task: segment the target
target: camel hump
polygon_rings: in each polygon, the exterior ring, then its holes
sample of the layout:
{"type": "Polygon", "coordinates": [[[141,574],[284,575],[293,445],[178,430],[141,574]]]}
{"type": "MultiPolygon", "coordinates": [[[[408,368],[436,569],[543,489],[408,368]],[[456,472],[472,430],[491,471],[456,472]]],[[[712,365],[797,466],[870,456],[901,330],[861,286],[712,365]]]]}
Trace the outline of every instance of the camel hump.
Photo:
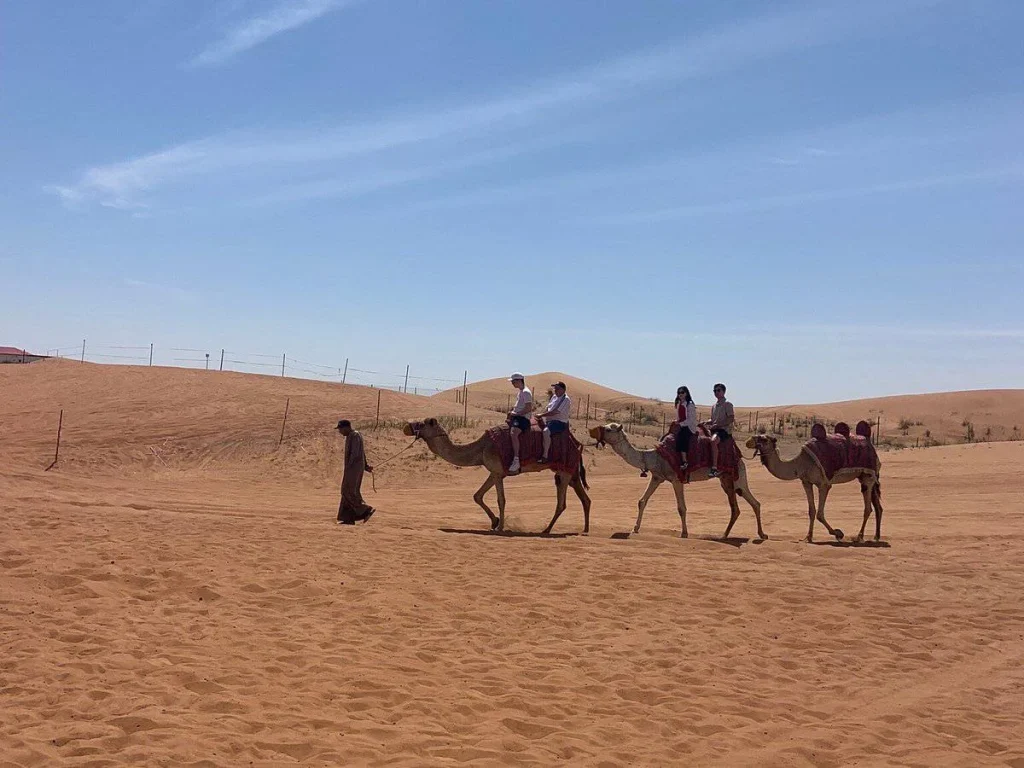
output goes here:
{"type": "Polygon", "coordinates": [[[834,427],[834,433],[838,434],[848,439],[852,433],[848,424],[844,422],[837,422],[834,427]]]}
{"type": "Polygon", "coordinates": [[[818,440],[827,440],[827,435],[826,430],[824,425],[820,423],[815,423],[811,429],[811,438],[818,440]]]}
{"type": "Polygon", "coordinates": [[[870,439],[871,435],[871,427],[870,423],[864,420],[860,420],[856,425],[855,431],[858,436],[870,439]]]}

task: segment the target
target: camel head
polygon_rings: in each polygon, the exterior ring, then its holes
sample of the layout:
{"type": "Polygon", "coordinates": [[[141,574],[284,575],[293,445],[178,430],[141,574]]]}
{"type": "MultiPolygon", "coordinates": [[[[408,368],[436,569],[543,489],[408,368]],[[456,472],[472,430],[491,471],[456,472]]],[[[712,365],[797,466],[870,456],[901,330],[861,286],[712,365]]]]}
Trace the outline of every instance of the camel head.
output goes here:
{"type": "Polygon", "coordinates": [[[773,436],[757,434],[750,437],[745,443],[746,447],[754,450],[754,456],[760,456],[777,451],[777,439],[773,436]]]}
{"type": "Polygon", "coordinates": [[[609,440],[614,441],[621,437],[623,433],[623,428],[621,424],[617,423],[610,423],[603,426],[598,425],[590,429],[589,433],[598,447],[603,447],[609,440]]]}
{"type": "Polygon", "coordinates": [[[445,431],[436,418],[431,417],[421,421],[408,421],[402,430],[405,435],[421,439],[427,439],[446,434],[445,431]]]}

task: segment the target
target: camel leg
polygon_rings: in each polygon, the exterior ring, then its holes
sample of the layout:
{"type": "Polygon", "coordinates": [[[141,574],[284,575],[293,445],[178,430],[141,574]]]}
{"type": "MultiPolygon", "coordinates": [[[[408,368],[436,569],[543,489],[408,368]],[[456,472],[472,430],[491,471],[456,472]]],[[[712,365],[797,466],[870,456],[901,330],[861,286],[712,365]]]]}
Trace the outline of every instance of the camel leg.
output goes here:
{"type": "Polygon", "coordinates": [[[759,502],[753,495],[749,488],[745,468],[741,463],[739,477],[735,485],[737,495],[742,497],[752,508],[756,521],[758,538],[762,540],[768,540],[767,534],[763,531],[761,519],[761,506],[759,502]]]}
{"type": "Polygon", "coordinates": [[[499,520],[485,502],[484,498],[486,494],[496,483],[496,477],[490,474],[483,484],[474,495],[474,500],[487,514],[491,522],[491,529],[493,530],[499,525],[499,520]]]}
{"type": "Polygon", "coordinates": [[[584,519],[583,535],[589,534],[589,518],[590,514],[591,500],[584,487],[581,479],[578,475],[571,478],[571,486],[580,500],[583,507],[584,519]]]}
{"type": "Polygon", "coordinates": [[[865,529],[868,521],[872,513],[872,500],[874,484],[873,480],[866,480],[862,478],[860,483],[864,504],[864,512],[862,526],[856,538],[857,543],[863,541],[865,529]]]}
{"type": "Polygon", "coordinates": [[[740,510],[738,504],[734,484],[732,480],[723,476],[721,480],[722,487],[727,496],[730,508],[730,519],[722,538],[727,539],[732,529],[740,514],[740,510]]]}
{"type": "Polygon", "coordinates": [[[883,510],[881,502],[881,496],[880,481],[876,480],[872,490],[872,501],[875,512],[875,520],[876,526],[875,541],[881,540],[881,527],[883,510]]]}
{"type": "Polygon", "coordinates": [[[803,481],[803,486],[808,502],[809,526],[806,541],[813,542],[813,530],[816,512],[814,496],[814,486],[807,481],[803,481]]]}
{"type": "Polygon", "coordinates": [[[686,518],[685,487],[683,483],[677,480],[670,481],[676,496],[677,504],[677,508],[681,521],[681,538],[688,538],[688,532],[686,518]]]}
{"type": "Polygon", "coordinates": [[[499,476],[495,480],[499,513],[498,521],[496,530],[500,531],[504,531],[505,523],[505,516],[506,500],[503,482],[503,478],[499,476]]]}
{"type": "Polygon", "coordinates": [[[634,533],[639,533],[643,515],[646,505],[653,494],[663,481],[652,473],[647,490],[638,502],[638,514],[634,528],[634,533]]]}
{"type": "Polygon", "coordinates": [[[817,520],[825,526],[829,534],[833,536],[838,540],[843,539],[844,535],[842,531],[838,528],[833,528],[827,521],[824,514],[825,504],[830,490],[830,486],[819,486],[817,520]]]}
{"type": "Polygon", "coordinates": [[[563,472],[555,473],[556,497],[556,507],[554,515],[550,522],[542,533],[545,535],[550,534],[556,522],[566,507],[566,499],[568,482],[568,478],[563,472]]]}

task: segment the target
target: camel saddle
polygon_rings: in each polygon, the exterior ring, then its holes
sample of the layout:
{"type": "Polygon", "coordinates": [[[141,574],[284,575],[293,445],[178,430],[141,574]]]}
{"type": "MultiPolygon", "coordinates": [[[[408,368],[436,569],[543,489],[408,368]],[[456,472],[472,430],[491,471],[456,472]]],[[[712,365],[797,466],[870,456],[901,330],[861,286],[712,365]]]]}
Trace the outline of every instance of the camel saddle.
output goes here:
{"type": "MultiPolygon", "coordinates": [[[[582,456],[582,446],[569,429],[561,433],[552,435],[549,462],[545,467],[556,472],[567,472],[573,474],[578,473],[582,456]]],[[[523,468],[536,464],[543,454],[543,431],[537,424],[533,423],[530,431],[520,434],[520,461],[523,468]]],[[[513,458],[513,452],[509,425],[505,424],[487,430],[486,435],[493,443],[500,455],[504,472],[507,477],[513,458]]]]}
{"type": "MultiPolygon", "coordinates": [[[[659,443],[656,448],[657,452],[672,467],[680,481],[684,483],[690,483],[690,474],[697,470],[711,468],[712,458],[711,437],[704,428],[700,426],[700,434],[691,439],[687,460],[688,466],[685,471],[681,469],[680,455],[676,448],[676,429],[672,429],[659,443]]],[[[728,477],[735,481],[739,478],[739,462],[741,458],[740,449],[734,438],[719,445],[719,455],[718,468],[722,477],[728,477]]]]}
{"type": "Polygon", "coordinates": [[[823,424],[813,424],[811,431],[811,440],[807,441],[802,449],[807,452],[818,462],[826,479],[831,482],[838,472],[845,469],[863,469],[875,471],[877,467],[877,455],[874,447],[870,441],[870,426],[864,421],[857,424],[856,434],[851,436],[849,426],[842,422],[836,424],[834,434],[828,434],[823,424]]]}

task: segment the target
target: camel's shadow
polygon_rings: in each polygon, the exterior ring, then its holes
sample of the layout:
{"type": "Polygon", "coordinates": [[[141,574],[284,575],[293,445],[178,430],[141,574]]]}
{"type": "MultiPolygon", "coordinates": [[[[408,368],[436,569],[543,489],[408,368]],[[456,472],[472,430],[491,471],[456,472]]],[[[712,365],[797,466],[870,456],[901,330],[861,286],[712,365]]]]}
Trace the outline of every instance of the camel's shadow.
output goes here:
{"type": "MultiPolygon", "coordinates": [[[[738,549],[746,544],[750,544],[759,545],[764,543],[765,539],[753,539],[746,537],[732,537],[724,538],[711,535],[691,535],[687,539],[704,541],[731,546],[738,549]]],[[[620,540],[630,539],[635,534],[631,531],[616,532],[612,534],[611,539],[620,540]]]]}
{"type": "Polygon", "coordinates": [[[441,528],[440,531],[446,533],[488,536],[514,538],[562,539],[583,536],[579,533],[548,533],[538,532],[509,530],[501,531],[486,529],[441,528]]]}
{"type": "MultiPolygon", "coordinates": [[[[809,542],[815,546],[826,546],[844,548],[891,548],[891,544],[887,541],[864,540],[859,542],[851,539],[845,539],[841,540],[826,540],[809,542]]],[[[806,543],[802,539],[799,543],[806,543]]]]}

